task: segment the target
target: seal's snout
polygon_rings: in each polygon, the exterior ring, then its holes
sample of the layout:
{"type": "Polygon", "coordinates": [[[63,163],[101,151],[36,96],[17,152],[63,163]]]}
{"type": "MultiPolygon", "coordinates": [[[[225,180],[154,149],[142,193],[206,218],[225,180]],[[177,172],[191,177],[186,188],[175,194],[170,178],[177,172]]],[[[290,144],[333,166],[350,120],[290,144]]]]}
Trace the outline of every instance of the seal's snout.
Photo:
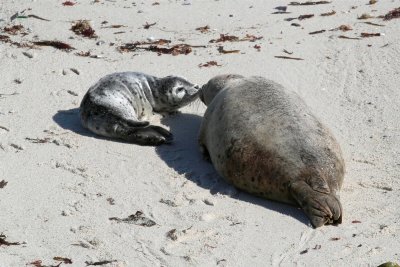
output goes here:
{"type": "Polygon", "coordinates": [[[193,86],[196,90],[200,90],[200,86],[199,85],[195,85],[193,86]]]}

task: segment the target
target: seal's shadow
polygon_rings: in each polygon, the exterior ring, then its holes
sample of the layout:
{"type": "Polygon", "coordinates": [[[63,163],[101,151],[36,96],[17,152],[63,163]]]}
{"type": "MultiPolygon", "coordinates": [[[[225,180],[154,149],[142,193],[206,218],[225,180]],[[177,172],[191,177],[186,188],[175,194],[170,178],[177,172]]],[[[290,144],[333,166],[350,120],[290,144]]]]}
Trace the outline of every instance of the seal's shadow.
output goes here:
{"type": "Polygon", "coordinates": [[[232,194],[233,187],[224,181],[217,173],[211,163],[203,159],[198,147],[198,133],[200,128],[202,117],[192,114],[187,114],[179,113],[173,116],[163,118],[161,122],[169,127],[174,136],[173,144],[169,145],[164,145],[156,147],[156,151],[160,158],[166,162],[166,164],[180,174],[184,174],[187,179],[208,190],[213,194],[219,193],[230,196],[241,201],[246,201],[292,217],[307,225],[309,220],[301,209],[293,206],[256,197],[241,191],[236,194],[232,194]]]}
{"type": "Polygon", "coordinates": [[[99,137],[93,133],[92,133],[87,129],[83,127],[80,121],[79,114],[79,108],[73,108],[75,109],[64,110],[60,110],[53,116],[53,120],[61,127],[64,129],[72,131],[80,135],[91,137],[99,137]]]}

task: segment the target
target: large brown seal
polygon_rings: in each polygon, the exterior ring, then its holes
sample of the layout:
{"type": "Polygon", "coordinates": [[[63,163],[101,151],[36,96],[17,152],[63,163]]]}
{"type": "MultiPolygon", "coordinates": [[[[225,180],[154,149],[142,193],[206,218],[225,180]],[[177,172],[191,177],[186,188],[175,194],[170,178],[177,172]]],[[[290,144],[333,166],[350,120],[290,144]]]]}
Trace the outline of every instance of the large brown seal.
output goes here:
{"type": "Polygon", "coordinates": [[[339,198],[339,191],[341,187],[345,169],[340,147],[330,131],[314,116],[304,102],[297,94],[270,80],[260,77],[245,77],[238,75],[220,75],[210,80],[200,91],[200,99],[208,106],[203,119],[199,136],[199,142],[204,155],[208,156],[219,174],[235,186],[247,192],[269,199],[301,206],[315,228],[326,224],[337,224],[342,222],[342,208],[339,198]]]}
{"type": "Polygon", "coordinates": [[[107,75],[101,79],[88,90],[81,103],[80,110],[80,114],[82,125],[97,134],[107,137],[122,139],[129,142],[142,145],[158,145],[172,142],[173,136],[169,131],[159,126],[151,125],[148,120],[154,113],[172,113],[193,101],[198,97],[199,86],[193,84],[184,78],[176,76],[168,76],[161,78],[138,72],[122,72],[107,75]]]}

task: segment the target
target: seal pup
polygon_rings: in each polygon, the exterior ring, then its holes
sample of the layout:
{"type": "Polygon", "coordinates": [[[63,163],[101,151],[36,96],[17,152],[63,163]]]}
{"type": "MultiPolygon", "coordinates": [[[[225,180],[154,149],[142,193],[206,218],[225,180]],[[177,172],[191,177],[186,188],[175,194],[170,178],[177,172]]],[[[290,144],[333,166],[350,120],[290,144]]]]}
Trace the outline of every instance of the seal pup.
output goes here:
{"type": "Polygon", "coordinates": [[[238,75],[223,75],[214,77],[200,89],[200,99],[208,106],[201,125],[199,136],[199,144],[204,155],[210,159],[218,173],[226,180],[238,188],[255,195],[272,200],[298,205],[303,209],[314,227],[319,227],[325,224],[339,224],[342,220],[342,208],[339,198],[339,191],[341,187],[345,170],[343,158],[339,145],[331,133],[311,112],[304,102],[295,92],[288,90],[279,84],[261,77],[245,77],[238,75]]]}
{"type": "Polygon", "coordinates": [[[82,125],[97,134],[102,136],[121,139],[131,143],[142,145],[159,145],[172,142],[173,136],[169,131],[159,126],[151,125],[147,120],[155,113],[172,113],[194,100],[198,97],[199,86],[191,83],[184,78],[176,76],[167,76],[163,78],[159,78],[139,72],[122,72],[110,74],[102,78],[95,84],[91,87],[83,98],[80,107],[80,116],[82,125]]]}

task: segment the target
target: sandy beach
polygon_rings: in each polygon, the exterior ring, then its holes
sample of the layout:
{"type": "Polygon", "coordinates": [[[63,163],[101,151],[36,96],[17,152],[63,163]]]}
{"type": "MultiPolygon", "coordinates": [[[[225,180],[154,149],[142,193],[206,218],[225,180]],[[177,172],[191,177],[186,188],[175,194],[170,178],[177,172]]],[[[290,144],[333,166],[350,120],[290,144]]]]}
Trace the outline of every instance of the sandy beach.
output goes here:
{"type": "Polygon", "coordinates": [[[0,267],[37,266],[193,266],[377,266],[387,261],[400,262],[400,18],[383,17],[400,5],[400,0],[356,1],[334,0],[313,5],[300,5],[289,1],[235,0],[159,0],[138,2],[117,0],[64,1],[54,0],[0,0],[0,267]],[[181,109],[181,113],[155,121],[175,134],[173,144],[154,147],[140,146],[98,137],[80,125],[79,105],[88,88],[106,74],[121,71],[138,71],[157,76],[180,75],[201,86],[217,74],[234,73],[246,76],[259,75],[272,79],[299,94],[319,119],[331,129],[341,146],[346,164],[346,172],[341,197],[344,213],[343,224],[313,229],[303,211],[296,207],[255,197],[237,190],[218,176],[212,165],[203,159],[197,144],[197,136],[205,107],[199,100],[181,109]],[[80,20],[87,20],[91,27],[82,31],[70,29],[80,20]],[[142,224],[124,221],[130,215],[142,224]]]}

